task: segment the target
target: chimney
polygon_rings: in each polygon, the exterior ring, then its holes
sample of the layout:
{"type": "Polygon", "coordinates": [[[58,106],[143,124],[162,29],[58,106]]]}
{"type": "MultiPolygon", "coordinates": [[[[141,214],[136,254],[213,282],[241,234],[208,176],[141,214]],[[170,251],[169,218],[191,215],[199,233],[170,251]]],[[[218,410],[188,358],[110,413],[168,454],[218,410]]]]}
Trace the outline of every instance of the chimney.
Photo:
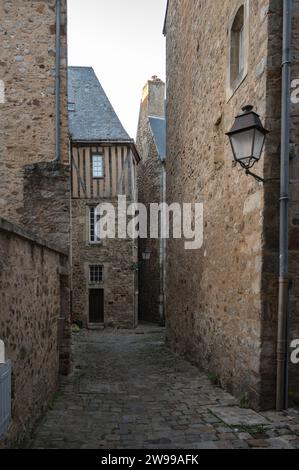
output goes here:
{"type": "Polygon", "coordinates": [[[142,108],[147,108],[146,111],[147,116],[165,117],[165,83],[160,79],[154,75],[146,84],[143,89],[142,98],[142,102],[141,104],[142,108]]]}
{"type": "Polygon", "coordinates": [[[149,153],[149,138],[150,134],[149,125],[149,116],[153,116],[163,118],[165,117],[165,83],[156,76],[153,76],[146,84],[143,88],[142,95],[139,118],[136,141],[138,150],[143,160],[146,159],[149,153]]]}

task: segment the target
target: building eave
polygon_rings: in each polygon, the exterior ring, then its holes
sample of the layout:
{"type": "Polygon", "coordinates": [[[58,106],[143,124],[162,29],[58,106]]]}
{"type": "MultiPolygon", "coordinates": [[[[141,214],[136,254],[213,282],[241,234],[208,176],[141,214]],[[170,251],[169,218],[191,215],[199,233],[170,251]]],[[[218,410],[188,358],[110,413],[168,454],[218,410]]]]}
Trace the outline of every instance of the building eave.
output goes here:
{"type": "Polygon", "coordinates": [[[163,34],[165,37],[167,32],[166,30],[166,26],[168,14],[169,6],[169,0],[167,0],[167,3],[165,16],[163,30],[163,34]]]}
{"type": "Polygon", "coordinates": [[[90,140],[85,140],[79,139],[75,140],[71,139],[71,142],[74,147],[91,146],[111,146],[122,145],[130,147],[133,153],[135,160],[137,164],[140,162],[141,158],[138,151],[135,143],[133,139],[123,140],[104,139],[90,140]]]}

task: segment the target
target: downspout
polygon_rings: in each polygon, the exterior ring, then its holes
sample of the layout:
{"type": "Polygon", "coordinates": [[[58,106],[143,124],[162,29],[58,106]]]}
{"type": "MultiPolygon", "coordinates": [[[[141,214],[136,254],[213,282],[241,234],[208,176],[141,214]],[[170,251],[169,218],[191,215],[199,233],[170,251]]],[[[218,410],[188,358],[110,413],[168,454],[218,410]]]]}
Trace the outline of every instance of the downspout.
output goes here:
{"type": "Polygon", "coordinates": [[[289,155],[290,133],[290,106],[291,84],[291,50],[292,28],[292,0],[283,0],[283,35],[282,80],[281,145],[281,176],[280,199],[280,221],[279,286],[278,319],[277,358],[277,376],[276,407],[278,411],[288,408],[288,392],[287,388],[288,378],[288,326],[289,282],[289,268],[288,251],[289,231],[288,227],[289,219],[288,213],[289,207],[289,155]]]}
{"type": "Polygon", "coordinates": [[[163,208],[161,212],[161,221],[160,244],[160,265],[159,269],[160,273],[160,290],[159,297],[160,295],[159,304],[159,316],[160,324],[164,326],[165,324],[165,295],[166,273],[166,239],[165,235],[166,227],[166,216],[164,204],[166,203],[166,175],[165,160],[162,160],[161,163],[160,186],[160,201],[163,205],[163,208]]]}
{"type": "Polygon", "coordinates": [[[61,0],[56,0],[56,49],[55,72],[55,161],[59,162],[61,159],[61,136],[60,119],[61,109],[60,105],[61,91],[61,75],[60,71],[61,53],[61,0]]]}
{"type": "MultiPolygon", "coordinates": [[[[165,327],[166,317],[166,280],[167,270],[166,272],[167,266],[166,260],[167,254],[167,241],[166,236],[164,236],[163,243],[163,323],[165,327]]],[[[163,164],[163,200],[166,206],[167,194],[167,182],[166,163],[166,159],[163,164]]],[[[166,213],[164,213],[164,222],[165,232],[166,230],[166,213]]]]}

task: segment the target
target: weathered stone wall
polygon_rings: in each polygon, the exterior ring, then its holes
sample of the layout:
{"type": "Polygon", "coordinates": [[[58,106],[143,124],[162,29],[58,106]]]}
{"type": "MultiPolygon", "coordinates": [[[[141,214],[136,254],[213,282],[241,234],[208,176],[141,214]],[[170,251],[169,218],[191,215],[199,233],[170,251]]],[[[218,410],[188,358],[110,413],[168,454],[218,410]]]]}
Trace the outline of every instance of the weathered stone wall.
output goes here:
{"type": "MultiPolygon", "coordinates": [[[[293,151],[290,166],[291,187],[290,194],[290,243],[289,247],[290,263],[290,277],[292,281],[293,287],[291,294],[290,315],[291,313],[290,338],[291,340],[299,338],[299,226],[299,222],[298,218],[299,212],[299,103],[292,103],[291,114],[291,150],[293,151]]],[[[292,79],[299,79],[299,1],[295,0],[293,6],[293,24],[292,47],[293,54],[292,75],[292,79]]],[[[289,387],[290,400],[294,399],[299,404],[299,366],[290,364],[289,387]]],[[[271,44],[273,57],[275,55],[276,45],[274,40],[271,44]]],[[[278,26],[273,23],[273,30],[278,26]]]]}
{"type": "Polygon", "coordinates": [[[1,298],[0,317],[0,337],[5,343],[7,356],[12,362],[12,413],[13,421],[8,433],[0,442],[0,447],[6,447],[16,445],[28,436],[35,423],[47,407],[57,386],[59,367],[59,361],[61,371],[65,373],[65,344],[61,343],[62,338],[59,334],[60,317],[68,316],[69,302],[65,303],[68,291],[68,286],[63,285],[63,275],[68,262],[67,254],[40,239],[5,221],[0,218],[0,294],[1,298]]]}
{"type": "Polygon", "coordinates": [[[70,173],[69,166],[58,162],[43,162],[24,166],[24,205],[22,210],[21,223],[32,231],[37,234],[41,233],[46,236],[48,241],[54,243],[66,251],[69,247],[70,243],[70,173]]]}
{"type": "MultiPolygon", "coordinates": [[[[232,154],[225,132],[230,128],[235,116],[244,104],[252,104],[271,133],[262,160],[253,170],[264,177],[279,177],[279,165],[281,46],[281,2],[264,0],[249,0],[249,40],[248,73],[244,81],[228,101],[226,91],[228,40],[228,28],[239,1],[210,1],[170,0],[167,22],[167,98],[168,152],[167,168],[168,202],[204,202],[204,245],[200,251],[185,252],[182,241],[172,240],[168,243],[167,318],[168,340],[173,349],[185,354],[192,360],[220,378],[222,385],[241,398],[249,400],[254,407],[272,407],[275,402],[276,341],[277,315],[277,276],[278,210],[279,182],[259,184],[232,163],[232,154]]],[[[296,232],[297,199],[293,190],[292,215],[292,233],[296,232]]],[[[298,16],[298,2],[295,0],[296,30],[294,37],[294,51],[297,55],[298,16]]],[[[298,143],[298,130],[297,114],[293,122],[292,141],[298,143]]],[[[297,263],[294,250],[291,254],[291,273],[297,273],[297,263]]],[[[297,297],[293,310],[298,304],[297,297]]],[[[298,73],[297,64],[294,73],[298,73]]],[[[296,242],[291,248],[296,249],[296,242]]]]}
{"type": "MultiPolygon", "coordinates": [[[[67,1],[62,0],[61,31],[61,127],[61,162],[55,162],[55,59],[56,21],[55,0],[17,1],[3,0],[0,5],[0,15],[1,19],[0,34],[1,47],[0,56],[0,79],[5,85],[5,102],[0,104],[0,215],[31,229],[34,234],[58,245],[65,251],[70,247],[70,184],[67,91],[67,1]]],[[[66,338],[70,336],[70,331],[65,331],[66,338]]],[[[64,297],[69,300],[69,294],[64,297]]],[[[65,325],[70,323],[67,319],[65,325]]]]}
{"type": "MultiPolygon", "coordinates": [[[[160,265],[159,261],[160,251],[160,244],[159,239],[151,239],[149,233],[147,239],[140,238],[138,243],[139,261],[139,319],[144,321],[155,322],[159,322],[159,307],[160,285],[160,265]],[[146,250],[150,252],[150,259],[146,260],[143,259],[143,254],[146,250]]],[[[149,204],[154,203],[160,204],[161,161],[159,159],[153,137],[149,134],[149,155],[146,161],[141,161],[138,167],[138,184],[139,202],[147,206],[148,217],[150,213],[149,204]]]]}
{"type": "MultiPolygon", "coordinates": [[[[138,201],[147,207],[149,218],[149,205],[153,203],[161,204],[161,173],[162,165],[150,127],[149,116],[165,117],[165,84],[157,78],[150,79],[144,88],[141,102],[139,120],[136,143],[141,159],[138,168],[138,201]]],[[[142,321],[155,322],[160,322],[159,308],[160,296],[160,264],[159,260],[160,252],[160,244],[159,239],[151,239],[148,233],[148,238],[144,239],[140,238],[138,246],[139,256],[139,318],[142,321]],[[151,251],[150,260],[143,260],[143,254],[146,251],[151,251]]]]}
{"type": "MultiPolygon", "coordinates": [[[[89,206],[97,205],[100,201],[92,199],[72,199],[72,316],[74,320],[81,320],[86,328],[88,324],[88,310],[89,264],[98,264],[103,266],[104,279],[103,284],[99,287],[104,289],[104,321],[106,327],[134,328],[137,323],[136,315],[138,298],[136,294],[137,260],[137,242],[129,239],[105,239],[100,245],[88,244],[89,206]]],[[[117,206],[117,201],[108,199],[106,201],[117,206]]]]}
{"type": "MultiPolygon", "coordinates": [[[[278,294],[279,256],[279,193],[280,157],[281,95],[281,85],[282,23],[282,2],[271,1],[268,16],[269,20],[268,27],[269,34],[268,49],[266,104],[267,125],[271,132],[267,141],[264,168],[265,176],[273,181],[268,181],[264,188],[265,194],[264,227],[264,245],[262,291],[262,357],[261,366],[263,406],[267,406],[269,397],[274,399],[276,372],[276,350],[278,294]]],[[[298,219],[299,209],[298,186],[299,170],[299,126],[298,116],[299,104],[292,103],[290,120],[291,126],[290,167],[290,191],[289,230],[289,274],[292,287],[290,294],[290,341],[299,338],[299,318],[298,314],[299,284],[299,259],[298,255],[299,243],[298,219]]],[[[292,79],[299,79],[299,52],[298,48],[299,24],[299,0],[294,0],[293,4],[292,67],[292,79]]],[[[299,401],[299,373],[298,366],[289,363],[289,394],[290,402],[299,401]]]]}
{"type": "MultiPolygon", "coordinates": [[[[61,37],[61,163],[53,163],[56,155],[55,140],[55,57],[56,21],[55,0],[2,0],[0,4],[0,79],[4,86],[4,98],[0,103],[0,215],[31,230],[35,237],[45,239],[47,244],[55,243],[66,254],[69,248],[70,226],[69,140],[68,133],[67,86],[67,38],[66,33],[67,21],[66,0],[62,0],[61,37]]],[[[5,304],[1,309],[0,335],[6,341],[9,355],[13,362],[15,395],[14,404],[14,420],[9,442],[22,438],[32,426],[43,410],[56,387],[58,373],[67,374],[70,367],[70,274],[67,256],[43,247],[45,242],[27,241],[23,236],[19,237],[1,232],[1,262],[3,266],[0,293],[5,304]]]]}
{"type": "MultiPolygon", "coordinates": [[[[55,38],[56,29],[55,0],[37,0],[33,1],[15,0],[3,0],[0,5],[0,16],[1,20],[0,33],[0,80],[4,81],[5,91],[5,103],[0,103],[0,212],[2,216],[12,221],[19,223],[24,210],[23,177],[23,166],[39,162],[53,161],[55,157],[55,38]]],[[[67,23],[66,8],[66,0],[62,0],[61,53],[61,147],[62,161],[67,164],[69,160],[68,149],[67,85],[67,46],[66,27],[67,23]]]]}

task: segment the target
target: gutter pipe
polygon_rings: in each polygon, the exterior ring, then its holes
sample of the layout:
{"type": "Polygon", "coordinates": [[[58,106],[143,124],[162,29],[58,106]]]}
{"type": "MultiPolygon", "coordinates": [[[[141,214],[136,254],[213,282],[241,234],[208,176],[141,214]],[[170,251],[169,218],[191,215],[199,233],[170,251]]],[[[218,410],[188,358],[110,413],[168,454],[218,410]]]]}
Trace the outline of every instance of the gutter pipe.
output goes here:
{"type": "Polygon", "coordinates": [[[61,0],[56,0],[56,49],[55,72],[55,161],[60,163],[61,157],[61,132],[60,123],[61,107],[60,103],[61,91],[61,75],[60,70],[61,48],[61,0]]]}
{"type": "Polygon", "coordinates": [[[166,175],[165,160],[161,160],[162,167],[160,177],[160,201],[163,205],[163,208],[161,212],[160,242],[160,257],[159,261],[160,269],[160,281],[159,304],[159,319],[161,325],[165,326],[165,307],[166,273],[166,240],[165,236],[166,226],[166,216],[164,204],[166,203],[166,175]]]}

